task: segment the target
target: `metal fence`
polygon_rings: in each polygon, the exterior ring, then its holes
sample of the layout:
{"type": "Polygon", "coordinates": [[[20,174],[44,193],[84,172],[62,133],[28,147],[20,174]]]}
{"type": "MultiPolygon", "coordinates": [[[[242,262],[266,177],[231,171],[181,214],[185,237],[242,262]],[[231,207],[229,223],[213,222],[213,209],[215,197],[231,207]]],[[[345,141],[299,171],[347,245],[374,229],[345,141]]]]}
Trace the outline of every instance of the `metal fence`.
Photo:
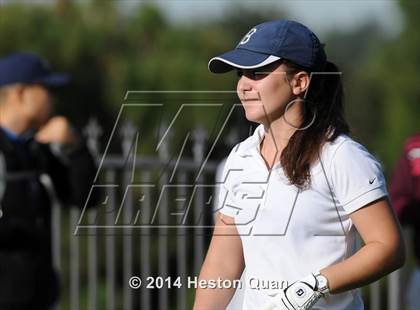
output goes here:
{"type": "Polygon", "coordinates": [[[188,160],[177,158],[175,160],[168,157],[167,139],[163,141],[156,157],[139,156],[132,150],[136,140],[136,129],[129,123],[125,123],[120,130],[122,154],[105,156],[103,161],[99,143],[102,130],[96,120],[92,120],[85,129],[88,147],[98,159],[102,179],[96,187],[103,195],[100,200],[104,206],[83,212],[77,208],[71,208],[68,213],[55,201],[53,208],[53,251],[54,261],[64,280],[63,287],[69,289],[68,297],[56,308],[87,309],[191,309],[193,292],[185,286],[185,279],[176,280],[178,276],[197,275],[204,258],[205,248],[211,235],[212,217],[212,199],[214,188],[205,184],[214,179],[217,163],[205,160],[204,153],[206,134],[202,127],[196,128],[192,133],[193,144],[192,149],[193,158],[188,160]],[[129,288],[129,279],[133,276],[142,276],[143,285],[140,289],[129,288]],[[65,249],[62,241],[70,231],[70,236],[65,249]],[[153,197],[157,197],[158,209],[151,205],[153,197]],[[94,225],[83,225],[80,218],[85,218],[87,222],[94,225]],[[146,276],[153,276],[154,281],[148,280],[146,276]],[[134,177],[140,185],[133,185],[134,177]],[[62,266],[65,260],[68,266],[62,266]],[[69,217],[68,223],[63,219],[69,217]],[[147,284],[152,288],[144,288],[147,284]]]}
{"type": "MultiPolygon", "coordinates": [[[[194,291],[185,287],[185,279],[181,279],[182,288],[174,282],[178,276],[197,276],[210,239],[213,216],[212,199],[214,188],[205,184],[213,184],[218,163],[204,160],[206,133],[200,126],[193,131],[192,159],[187,160],[178,158],[171,160],[168,156],[168,145],[162,144],[156,158],[140,156],[132,150],[136,139],[136,129],[128,123],[121,127],[120,137],[122,154],[106,156],[102,162],[100,138],[103,131],[96,120],[91,120],[84,132],[89,148],[97,158],[102,172],[103,185],[96,188],[103,193],[102,211],[88,210],[84,215],[78,208],[62,209],[56,200],[53,205],[53,258],[62,280],[62,298],[56,309],[105,309],[109,310],[118,309],[192,309],[194,291]],[[133,289],[128,285],[131,276],[144,276],[141,289],[133,289]],[[153,281],[154,289],[145,288],[149,283],[147,276],[161,277],[162,281],[153,281]],[[152,201],[158,201],[158,208],[152,212],[152,201]],[[138,187],[133,184],[134,178],[144,186],[138,187]],[[95,225],[84,225],[80,218],[95,225]],[[171,275],[171,285],[166,279],[171,275]]],[[[402,271],[396,271],[385,279],[372,284],[363,290],[366,308],[374,310],[385,309],[402,309],[401,284],[404,278],[402,271]]]]}

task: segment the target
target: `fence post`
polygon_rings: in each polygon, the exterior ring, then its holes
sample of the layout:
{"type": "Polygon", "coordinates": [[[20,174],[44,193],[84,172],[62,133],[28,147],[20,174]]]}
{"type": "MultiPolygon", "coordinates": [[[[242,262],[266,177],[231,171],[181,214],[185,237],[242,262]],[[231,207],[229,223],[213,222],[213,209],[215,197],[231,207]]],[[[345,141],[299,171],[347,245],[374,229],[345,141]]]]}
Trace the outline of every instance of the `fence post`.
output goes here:
{"type": "MultiPolygon", "coordinates": [[[[115,310],[116,282],[116,254],[115,237],[113,227],[111,227],[115,225],[115,212],[107,212],[106,217],[106,235],[105,239],[106,245],[106,307],[107,310],[115,310]]],[[[111,206],[115,206],[117,202],[116,197],[116,188],[109,186],[105,189],[107,190],[106,194],[109,199],[111,206]]],[[[116,178],[116,174],[114,169],[107,171],[106,178],[106,184],[111,185],[115,184],[116,178]]]]}
{"type": "MultiPolygon", "coordinates": [[[[132,184],[134,180],[135,165],[137,153],[138,137],[137,131],[135,127],[132,123],[127,121],[123,125],[120,133],[122,140],[122,144],[123,158],[125,163],[123,177],[124,205],[120,206],[123,208],[123,225],[131,226],[131,220],[133,211],[132,196],[132,191],[128,191],[128,185],[132,184]],[[133,162],[129,161],[130,158],[133,162]]],[[[129,227],[125,227],[123,237],[123,303],[123,309],[133,309],[133,292],[128,285],[128,281],[131,276],[133,276],[133,238],[132,234],[133,230],[129,227]]]]}
{"type": "MultiPolygon", "coordinates": [[[[88,243],[88,309],[97,309],[97,292],[98,270],[97,247],[97,241],[96,230],[93,226],[89,228],[88,243]]],[[[86,138],[87,146],[92,155],[97,162],[99,160],[100,152],[100,138],[103,133],[103,131],[96,118],[90,118],[86,126],[83,131],[83,133],[86,138]]],[[[93,223],[96,218],[96,214],[95,210],[88,210],[87,215],[89,223],[93,223]]]]}
{"type": "MultiPolygon", "coordinates": [[[[49,175],[44,174],[40,176],[40,181],[44,186],[47,191],[51,201],[51,226],[52,232],[51,236],[52,254],[53,265],[59,274],[61,280],[61,251],[62,241],[61,243],[62,235],[62,215],[60,202],[57,198],[52,181],[49,175]]],[[[53,307],[54,310],[58,310],[61,308],[60,301],[58,301],[53,307]]]]}
{"type": "Polygon", "coordinates": [[[388,275],[388,309],[401,309],[400,287],[401,279],[401,269],[395,271],[388,275]]]}
{"type": "MultiPolygon", "coordinates": [[[[169,220],[168,213],[168,196],[165,187],[168,183],[169,178],[168,175],[168,171],[166,165],[169,159],[169,147],[170,133],[164,136],[168,128],[167,124],[162,124],[161,128],[162,130],[160,135],[161,141],[158,150],[158,154],[162,167],[160,176],[159,185],[160,202],[159,206],[158,225],[160,226],[158,230],[158,272],[160,277],[165,278],[168,276],[168,229],[166,226],[169,220]]],[[[169,293],[167,288],[164,287],[159,290],[159,305],[158,309],[163,310],[169,309],[169,293]]]]}
{"type": "MultiPolygon", "coordinates": [[[[177,264],[177,268],[178,274],[181,278],[182,284],[186,279],[187,273],[187,263],[188,259],[187,254],[187,236],[186,231],[183,227],[183,223],[178,222],[177,235],[177,258],[176,256],[177,264]]],[[[176,309],[180,310],[187,309],[187,293],[186,286],[184,285],[178,288],[176,292],[176,305],[177,305],[176,309]]],[[[184,172],[180,172],[177,179],[178,183],[177,192],[177,198],[186,197],[187,193],[185,185],[187,182],[187,174],[184,172]]],[[[182,200],[180,201],[181,207],[185,207],[182,200]]]]}
{"type": "Polygon", "coordinates": [[[90,118],[87,125],[86,126],[83,131],[84,136],[86,137],[87,145],[87,146],[91,152],[94,156],[98,156],[99,155],[100,145],[100,137],[102,136],[103,132],[103,131],[96,118],[90,118]]]}
{"type": "MultiPolygon", "coordinates": [[[[204,211],[204,198],[203,187],[196,187],[195,197],[194,214],[194,225],[197,225],[194,229],[194,274],[198,274],[203,261],[204,255],[204,230],[203,225],[205,224],[204,211]]],[[[202,172],[200,168],[203,162],[205,145],[207,137],[207,133],[202,124],[198,124],[194,130],[192,135],[193,143],[193,153],[194,161],[198,168],[197,170],[199,174],[195,177],[194,185],[202,184],[204,180],[202,172]]]]}
{"type": "MultiPolygon", "coordinates": [[[[142,277],[147,277],[151,275],[151,262],[150,257],[151,247],[151,243],[150,241],[152,237],[150,228],[146,228],[141,230],[140,245],[140,254],[141,260],[140,273],[142,277]]],[[[150,221],[151,211],[151,188],[146,186],[144,197],[143,207],[144,207],[142,216],[150,221]]],[[[141,289],[141,305],[140,309],[145,310],[152,309],[151,300],[151,291],[143,286],[141,289]]],[[[149,184],[151,181],[151,171],[141,171],[141,184],[149,184]]],[[[148,221],[147,224],[151,224],[148,221]]]]}
{"type": "MultiPolygon", "coordinates": [[[[70,310],[80,310],[80,270],[79,266],[80,256],[80,246],[78,236],[70,232],[70,310]]],[[[77,224],[81,214],[79,209],[75,206],[71,206],[70,211],[70,231],[73,232],[74,228],[77,224]]]]}

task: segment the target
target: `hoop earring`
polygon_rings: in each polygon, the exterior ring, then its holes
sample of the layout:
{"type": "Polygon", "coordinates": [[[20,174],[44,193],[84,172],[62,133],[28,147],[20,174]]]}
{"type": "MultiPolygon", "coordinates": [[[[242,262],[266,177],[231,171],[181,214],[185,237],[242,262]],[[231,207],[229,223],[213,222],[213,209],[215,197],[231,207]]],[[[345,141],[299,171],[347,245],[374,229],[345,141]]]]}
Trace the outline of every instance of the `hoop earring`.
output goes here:
{"type": "MultiPolygon", "coordinates": [[[[301,128],[302,127],[297,127],[290,123],[285,116],[287,112],[290,107],[290,105],[294,103],[295,101],[300,100],[306,101],[306,99],[295,99],[291,101],[286,105],[284,114],[283,115],[284,120],[288,125],[297,130],[305,130],[312,126],[316,119],[316,111],[313,111],[313,116],[311,122],[307,125],[301,128]]],[[[309,102],[308,100],[307,102],[309,102]]]]}

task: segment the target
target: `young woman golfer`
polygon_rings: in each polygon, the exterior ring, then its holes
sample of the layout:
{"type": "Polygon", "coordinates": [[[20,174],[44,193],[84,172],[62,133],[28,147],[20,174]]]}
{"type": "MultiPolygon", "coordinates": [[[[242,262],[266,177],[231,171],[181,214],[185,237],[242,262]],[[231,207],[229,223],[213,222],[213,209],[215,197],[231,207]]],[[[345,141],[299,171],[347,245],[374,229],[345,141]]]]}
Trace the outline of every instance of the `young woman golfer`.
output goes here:
{"type": "Polygon", "coordinates": [[[363,303],[358,288],[376,280],[402,266],[406,257],[399,225],[390,206],[385,182],[379,162],[361,145],[348,136],[349,128],[343,116],[343,99],[341,80],[338,68],[328,60],[321,44],[315,34],[302,24],[286,20],[277,20],[257,25],[244,36],[235,49],[210,60],[209,69],[216,74],[234,70],[238,72],[237,92],[246,114],[246,119],[260,124],[252,136],[235,146],[226,161],[213,238],[200,274],[201,285],[197,288],[194,309],[225,309],[235,292],[235,282],[244,271],[244,299],[241,309],[309,309],[354,310],[363,309],[363,303]],[[357,231],[365,243],[357,252],[354,245],[357,231]],[[218,280],[218,286],[206,286],[205,283],[218,280]]]}

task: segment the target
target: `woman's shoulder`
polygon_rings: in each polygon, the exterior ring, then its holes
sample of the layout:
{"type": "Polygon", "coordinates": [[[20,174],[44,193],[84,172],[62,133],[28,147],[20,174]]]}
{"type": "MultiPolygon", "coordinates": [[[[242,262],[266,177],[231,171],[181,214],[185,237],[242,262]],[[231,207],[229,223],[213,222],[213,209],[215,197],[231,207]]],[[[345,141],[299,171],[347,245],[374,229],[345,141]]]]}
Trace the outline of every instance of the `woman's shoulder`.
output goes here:
{"type": "Polygon", "coordinates": [[[342,134],[337,137],[337,139],[335,152],[337,157],[337,153],[340,153],[344,151],[347,152],[354,153],[369,153],[368,149],[361,143],[355,140],[349,136],[345,134],[342,134]]]}
{"type": "Polygon", "coordinates": [[[340,134],[332,141],[326,142],[323,148],[323,158],[329,162],[339,162],[344,164],[361,160],[359,161],[369,160],[378,161],[375,156],[371,154],[365,146],[348,135],[344,134],[340,134]]]}
{"type": "Polygon", "coordinates": [[[336,197],[348,214],[353,212],[369,203],[387,195],[386,182],[382,170],[382,166],[378,160],[360,143],[345,135],[340,135],[333,141],[326,144],[326,158],[324,157],[324,163],[326,175],[334,191],[336,197]]]}

